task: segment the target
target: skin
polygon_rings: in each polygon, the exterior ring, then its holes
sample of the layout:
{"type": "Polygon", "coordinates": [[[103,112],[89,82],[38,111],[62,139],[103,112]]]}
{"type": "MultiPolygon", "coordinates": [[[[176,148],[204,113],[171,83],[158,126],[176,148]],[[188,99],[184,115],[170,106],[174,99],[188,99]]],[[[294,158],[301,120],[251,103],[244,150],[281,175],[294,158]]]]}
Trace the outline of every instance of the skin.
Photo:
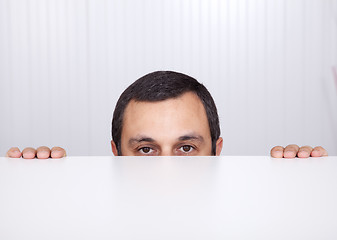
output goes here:
{"type": "Polygon", "coordinates": [[[278,158],[293,158],[297,157],[301,158],[316,157],[321,157],[328,156],[327,152],[323,147],[319,146],[313,148],[309,146],[305,146],[299,147],[298,145],[292,144],[285,147],[285,148],[281,146],[276,146],[271,149],[271,151],[270,155],[273,157],[278,158]]]}
{"type": "MultiPolygon", "coordinates": [[[[122,154],[126,156],[207,156],[211,155],[211,137],[205,110],[199,98],[193,93],[186,93],[179,97],[157,102],[141,102],[131,101],[128,105],[125,112],[121,140],[122,154]]],[[[327,151],[323,148],[319,146],[314,148],[307,146],[300,147],[293,144],[285,147],[277,146],[271,149],[270,156],[277,158],[292,158],[296,157],[303,158],[328,156],[327,151]]],[[[22,157],[28,159],[37,158],[41,159],[54,158],[61,158],[66,156],[66,151],[60,147],[54,147],[50,150],[47,146],[42,146],[37,149],[31,148],[26,148],[21,152],[19,148],[15,147],[11,148],[7,153],[6,157],[17,158],[22,157]]],[[[219,138],[216,143],[216,155],[220,155],[223,143],[223,139],[219,138]]],[[[116,157],[118,155],[115,143],[111,140],[112,151],[116,157]]]]}
{"type": "Polygon", "coordinates": [[[42,146],[36,149],[30,147],[26,148],[21,152],[19,148],[15,147],[10,148],[7,153],[6,157],[14,158],[18,158],[22,157],[26,159],[31,159],[35,158],[35,157],[40,159],[55,158],[61,158],[66,156],[66,152],[63,148],[59,147],[54,147],[51,149],[45,146],[42,146]]]}
{"type": "MultiPolygon", "coordinates": [[[[144,156],[148,155],[153,156],[208,156],[212,154],[212,148],[210,130],[208,124],[207,116],[203,105],[199,98],[193,93],[188,92],[177,98],[156,102],[141,102],[131,101],[126,108],[123,121],[124,125],[121,138],[122,154],[129,156],[144,156]]],[[[220,137],[216,144],[216,155],[220,155],[223,141],[220,137]]],[[[111,142],[113,154],[117,156],[117,150],[113,141],[111,142]]]]}

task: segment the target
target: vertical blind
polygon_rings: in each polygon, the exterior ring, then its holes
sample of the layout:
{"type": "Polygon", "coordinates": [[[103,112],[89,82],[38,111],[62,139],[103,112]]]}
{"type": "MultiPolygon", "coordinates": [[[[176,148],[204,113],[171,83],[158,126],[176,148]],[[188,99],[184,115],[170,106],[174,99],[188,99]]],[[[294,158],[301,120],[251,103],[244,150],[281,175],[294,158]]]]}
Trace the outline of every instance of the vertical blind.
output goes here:
{"type": "Polygon", "coordinates": [[[272,146],[293,143],[301,145],[324,145],[331,155],[337,155],[337,75],[337,22],[337,0],[167,0],[160,1],[150,0],[0,0],[0,154],[4,155],[11,146],[26,147],[44,145],[50,146],[59,145],[65,147],[69,155],[110,155],[110,128],[112,112],[119,95],[132,82],[147,73],[158,70],[169,70],[180,71],[196,78],[210,90],[218,106],[224,143],[223,155],[268,155],[272,146]]]}

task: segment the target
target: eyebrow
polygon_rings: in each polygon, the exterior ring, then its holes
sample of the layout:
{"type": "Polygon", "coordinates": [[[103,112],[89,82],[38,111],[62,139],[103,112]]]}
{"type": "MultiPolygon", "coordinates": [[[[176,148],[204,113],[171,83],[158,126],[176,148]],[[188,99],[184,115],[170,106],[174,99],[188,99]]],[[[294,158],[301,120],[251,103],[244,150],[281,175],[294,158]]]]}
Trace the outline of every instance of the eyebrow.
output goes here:
{"type": "Polygon", "coordinates": [[[178,138],[179,141],[183,141],[194,140],[201,142],[204,142],[204,138],[202,136],[198,135],[191,134],[189,135],[184,135],[178,138]]]}
{"type": "MultiPolygon", "coordinates": [[[[131,138],[128,142],[129,145],[131,146],[138,143],[144,142],[148,142],[152,143],[156,142],[153,138],[145,136],[138,136],[140,137],[131,138]]],[[[185,141],[194,140],[200,142],[204,142],[204,138],[200,135],[191,134],[187,134],[187,135],[180,136],[178,139],[178,141],[185,141]]]]}
{"type": "Polygon", "coordinates": [[[128,141],[129,145],[132,145],[143,142],[150,142],[152,143],[156,141],[152,138],[144,136],[139,136],[141,137],[132,138],[128,141]]]}
{"type": "MultiPolygon", "coordinates": [[[[129,141],[129,146],[131,146],[138,143],[144,142],[148,142],[152,143],[156,142],[153,138],[145,136],[138,136],[140,137],[131,138],[129,141]]],[[[200,142],[204,142],[204,138],[202,136],[193,134],[188,134],[186,135],[181,136],[177,139],[180,141],[187,141],[192,140],[200,142]]]]}

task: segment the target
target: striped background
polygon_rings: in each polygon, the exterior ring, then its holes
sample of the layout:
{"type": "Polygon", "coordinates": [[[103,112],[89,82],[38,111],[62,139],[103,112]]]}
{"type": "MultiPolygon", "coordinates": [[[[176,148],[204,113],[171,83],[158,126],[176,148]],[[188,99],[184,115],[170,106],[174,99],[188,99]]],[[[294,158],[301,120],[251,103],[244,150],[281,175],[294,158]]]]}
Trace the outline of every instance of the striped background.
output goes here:
{"type": "Polygon", "coordinates": [[[337,0],[331,0],[126,0],[0,0],[0,156],[5,155],[6,150],[13,145],[20,147],[46,145],[59,145],[65,147],[70,155],[110,155],[110,127],[112,112],[119,94],[136,79],[149,72],[157,70],[175,70],[189,74],[205,84],[214,97],[219,109],[224,143],[223,155],[267,155],[271,146],[292,143],[303,145],[324,145],[332,156],[337,154],[337,73],[334,80],[333,68],[337,72],[337,0]]]}

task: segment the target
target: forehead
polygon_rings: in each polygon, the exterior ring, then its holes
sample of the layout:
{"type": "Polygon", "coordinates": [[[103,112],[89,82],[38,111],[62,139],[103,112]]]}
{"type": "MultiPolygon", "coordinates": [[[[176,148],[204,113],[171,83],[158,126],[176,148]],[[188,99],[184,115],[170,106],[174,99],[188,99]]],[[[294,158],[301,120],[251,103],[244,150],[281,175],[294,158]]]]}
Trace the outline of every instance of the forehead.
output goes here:
{"type": "Polygon", "coordinates": [[[197,95],[191,92],[188,92],[178,97],[156,102],[130,101],[125,110],[123,122],[122,136],[129,136],[145,134],[160,139],[160,138],[180,136],[190,132],[194,132],[204,136],[205,137],[210,137],[210,132],[206,112],[204,107],[201,101],[197,95]]]}

